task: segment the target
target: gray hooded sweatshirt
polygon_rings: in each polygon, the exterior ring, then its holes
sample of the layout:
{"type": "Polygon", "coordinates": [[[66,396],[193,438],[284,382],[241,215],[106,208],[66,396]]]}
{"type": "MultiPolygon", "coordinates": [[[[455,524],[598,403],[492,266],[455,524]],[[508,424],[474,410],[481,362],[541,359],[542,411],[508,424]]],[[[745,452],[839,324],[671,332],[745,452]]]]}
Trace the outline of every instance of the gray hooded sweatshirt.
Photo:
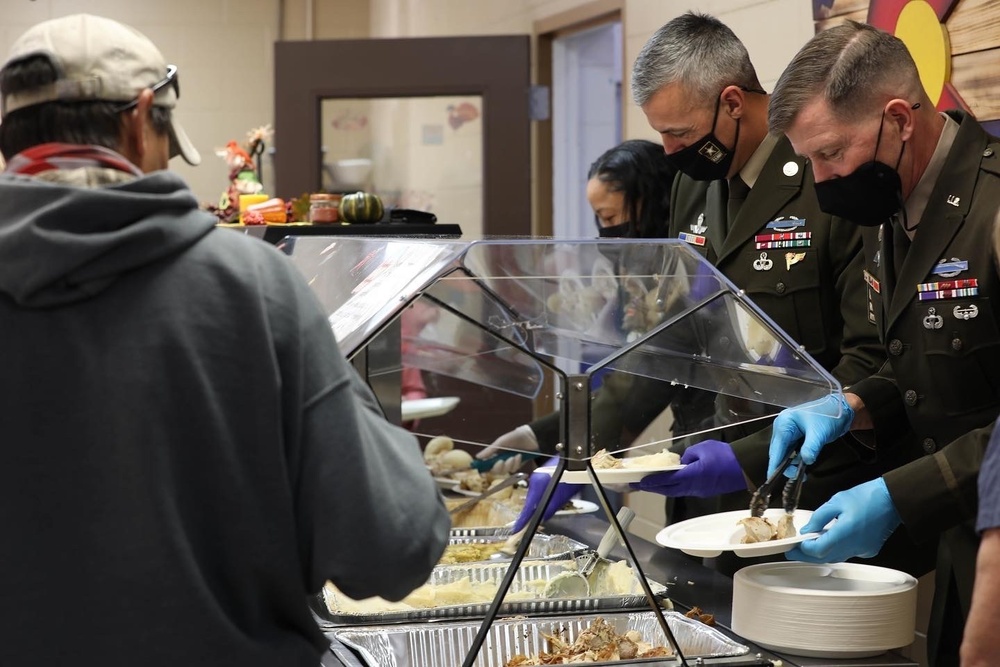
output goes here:
{"type": "Polygon", "coordinates": [[[0,429],[0,665],[316,667],[325,642],[305,603],[329,579],[350,596],[400,598],[424,581],[445,546],[450,521],[413,437],[383,421],[369,392],[339,352],[324,313],[302,277],[279,251],[257,240],[216,227],[177,175],[161,172],[92,188],[8,175],[0,177],[0,429]]]}

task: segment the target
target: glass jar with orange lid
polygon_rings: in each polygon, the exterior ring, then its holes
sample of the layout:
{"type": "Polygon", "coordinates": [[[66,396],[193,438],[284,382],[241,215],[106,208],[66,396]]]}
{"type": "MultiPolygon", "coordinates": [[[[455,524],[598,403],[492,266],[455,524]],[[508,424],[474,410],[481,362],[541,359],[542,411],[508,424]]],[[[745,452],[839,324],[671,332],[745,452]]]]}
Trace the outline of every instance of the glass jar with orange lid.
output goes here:
{"type": "Polygon", "coordinates": [[[339,214],[338,209],[341,195],[337,194],[321,193],[310,194],[309,221],[314,224],[334,224],[339,222],[339,214]]]}

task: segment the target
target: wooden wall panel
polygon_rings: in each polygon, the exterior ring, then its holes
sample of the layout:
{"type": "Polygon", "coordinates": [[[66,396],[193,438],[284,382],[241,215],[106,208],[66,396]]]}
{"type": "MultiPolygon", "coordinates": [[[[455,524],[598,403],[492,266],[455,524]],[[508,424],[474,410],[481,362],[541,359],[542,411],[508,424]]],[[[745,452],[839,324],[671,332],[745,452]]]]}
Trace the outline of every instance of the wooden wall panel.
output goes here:
{"type": "Polygon", "coordinates": [[[1000,9],[996,0],[961,0],[945,22],[951,39],[952,52],[953,56],[1000,47],[1000,9]]]}
{"type": "Polygon", "coordinates": [[[989,120],[1000,119],[1000,49],[994,48],[986,51],[981,51],[953,57],[952,82],[977,118],[984,121],[989,120]]]}
{"type": "Polygon", "coordinates": [[[815,21],[816,29],[816,33],[826,29],[845,22],[848,20],[852,20],[860,22],[865,22],[867,18],[867,8],[837,15],[821,20],[815,21]]]}
{"type": "MultiPolygon", "coordinates": [[[[958,0],[947,15],[944,24],[948,34],[952,56],[950,81],[966,104],[981,122],[1000,120],[1000,3],[996,0],[958,0]]],[[[815,24],[817,32],[842,23],[847,20],[867,21],[869,7],[880,0],[810,0],[813,5],[815,24]]]]}
{"type": "Polygon", "coordinates": [[[826,19],[860,11],[867,13],[867,9],[869,4],[868,0],[810,0],[813,2],[814,16],[816,20],[826,19]]]}

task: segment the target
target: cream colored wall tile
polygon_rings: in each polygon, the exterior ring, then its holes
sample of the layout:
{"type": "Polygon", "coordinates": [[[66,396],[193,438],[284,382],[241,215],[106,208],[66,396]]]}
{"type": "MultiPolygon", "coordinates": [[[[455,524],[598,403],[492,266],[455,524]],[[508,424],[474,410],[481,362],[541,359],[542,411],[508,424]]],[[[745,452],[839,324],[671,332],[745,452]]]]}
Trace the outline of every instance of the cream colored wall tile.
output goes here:
{"type": "MultiPolygon", "coordinates": [[[[6,53],[13,41],[31,25],[50,18],[81,12],[98,14],[133,25],[156,43],[168,61],[178,65],[182,97],[176,113],[204,159],[201,167],[193,168],[177,158],[170,166],[188,181],[199,200],[215,202],[228,183],[225,163],[214,155],[214,149],[233,139],[243,142],[247,131],[257,126],[273,122],[273,43],[276,38],[278,0],[171,0],[167,3],[142,0],[39,0],[35,2],[8,2],[4,8],[4,27],[0,33],[0,53],[6,53]]],[[[265,181],[270,181],[269,165],[265,164],[265,181]]]]}
{"type": "Polygon", "coordinates": [[[731,27],[747,48],[762,83],[768,91],[794,55],[814,34],[811,4],[796,0],[771,0],[718,14],[719,18],[731,27]]]}
{"type": "Polygon", "coordinates": [[[665,504],[664,496],[648,492],[635,491],[628,494],[626,504],[635,511],[636,517],[629,528],[629,532],[649,541],[654,541],[657,533],[666,525],[665,504]]]}
{"type": "Polygon", "coordinates": [[[160,2],[117,0],[49,0],[51,17],[80,13],[90,13],[109,17],[129,24],[192,25],[202,23],[222,26],[225,15],[225,0],[171,0],[167,2],[160,2]]]}
{"type": "MultiPolygon", "coordinates": [[[[34,24],[45,20],[52,16],[50,4],[50,0],[42,0],[34,2],[5,3],[3,15],[4,32],[13,31],[11,40],[21,33],[28,27],[34,24]]],[[[10,42],[5,42],[2,52],[5,56],[10,42]]]]}
{"type": "Polygon", "coordinates": [[[671,19],[689,9],[683,3],[673,2],[665,2],[661,0],[628,0],[625,12],[625,21],[623,28],[625,36],[641,36],[643,43],[660,27],[671,19]]]}
{"type": "MultiPolygon", "coordinates": [[[[225,0],[223,4],[224,24],[220,26],[222,35],[234,24],[259,24],[263,21],[276,29],[277,25],[278,4],[273,0],[225,0]]],[[[323,8],[332,5],[345,5],[349,7],[358,4],[365,3],[365,0],[323,0],[315,4],[318,17],[323,8]]]]}
{"type": "Polygon", "coordinates": [[[466,240],[473,240],[481,238],[483,233],[482,222],[482,198],[481,187],[464,187],[460,188],[444,188],[434,193],[434,202],[433,211],[441,222],[460,224],[462,231],[462,238],[466,240]]]}
{"type": "MultiPolygon", "coordinates": [[[[314,39],[357,39],[369,37],[370,32],[371,6],[369,0],[324,0],[314,3],[314,39]]],[[[243,0],[231,0],[238,3],[243,0]]]]}

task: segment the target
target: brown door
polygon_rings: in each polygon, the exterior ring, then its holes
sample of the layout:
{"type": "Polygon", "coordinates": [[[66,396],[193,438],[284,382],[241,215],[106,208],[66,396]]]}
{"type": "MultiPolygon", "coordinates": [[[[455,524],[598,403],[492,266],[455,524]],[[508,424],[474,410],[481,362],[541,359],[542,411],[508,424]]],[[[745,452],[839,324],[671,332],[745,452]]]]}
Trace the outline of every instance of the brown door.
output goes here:
{"type": "Polygon", "coordinates": [[[275,49],[275,175],[277,192],[291,196],[323,189],[332,191],[375,190],[391,205],[433,211],[441,222],[461,224],[466,237],[481,235],[527,235],[531,234],[530,81],[528,35],[468,37],[277,42],[275,49]]]}

